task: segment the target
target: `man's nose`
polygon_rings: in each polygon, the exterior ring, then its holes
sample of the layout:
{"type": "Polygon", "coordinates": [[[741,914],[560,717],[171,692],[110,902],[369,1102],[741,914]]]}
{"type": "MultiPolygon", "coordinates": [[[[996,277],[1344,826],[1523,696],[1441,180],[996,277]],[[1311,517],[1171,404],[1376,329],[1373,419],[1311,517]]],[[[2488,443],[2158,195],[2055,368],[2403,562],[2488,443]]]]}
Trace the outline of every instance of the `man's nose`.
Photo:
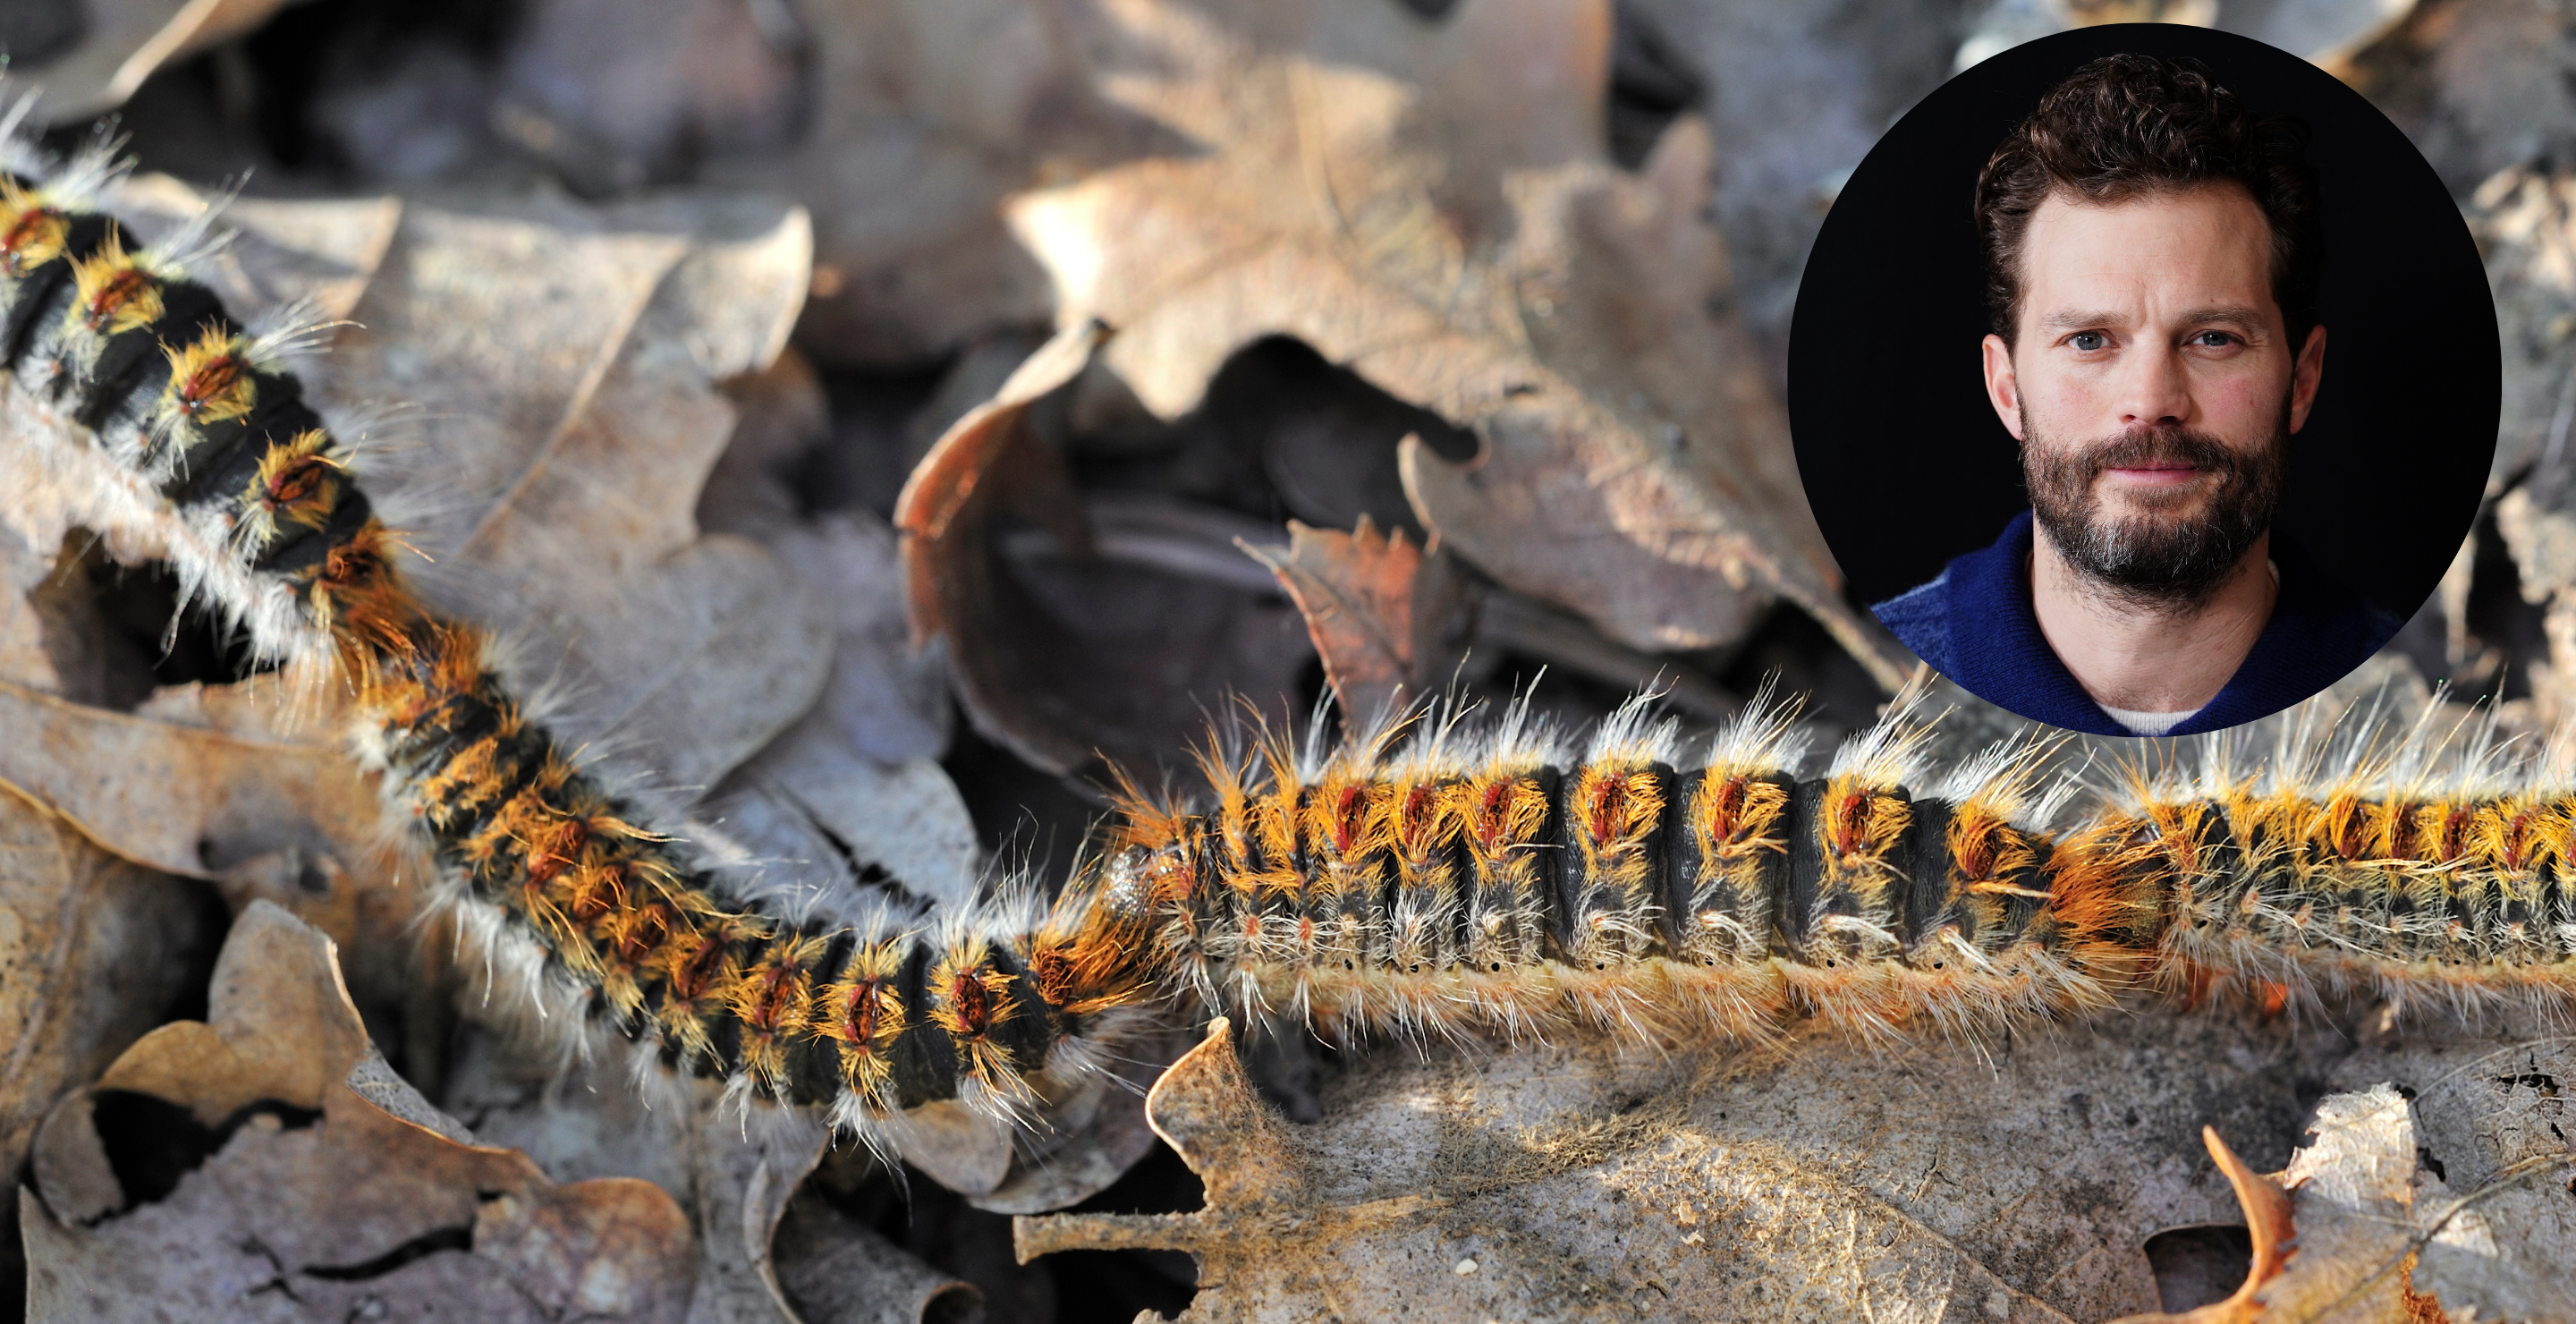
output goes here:
{"type": "Polygon", "coordinates": [[[2162,346],[2146,345],[2125,356],[2115,404],[2120,412],[2119,423],[2124,430],[2162,426],[2184,426],[2190,422],[2194,404],[2178,356],[2162,346]]]}

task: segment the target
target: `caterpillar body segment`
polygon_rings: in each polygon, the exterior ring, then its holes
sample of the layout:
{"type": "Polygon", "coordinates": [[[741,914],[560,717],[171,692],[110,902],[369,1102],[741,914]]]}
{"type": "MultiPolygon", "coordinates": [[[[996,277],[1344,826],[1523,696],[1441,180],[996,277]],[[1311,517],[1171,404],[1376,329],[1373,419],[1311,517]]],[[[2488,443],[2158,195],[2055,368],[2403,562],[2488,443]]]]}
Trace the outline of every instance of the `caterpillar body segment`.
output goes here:
{"type": "Polygon", "coordinates": [[[2528,790],[2482,795],[2414,792],[2367,798],[2350,788],[2315,797],[2292,789],[2238,790],[2201,799],[2142,804],[2127,815],[2131,837],[2150,841],[2166,886],[2155,968],[2161,985],[2190,998],[2223,979],[2275,988],[2294,996],[2373,997],[2470,1020],[2494,1010],[2528,1010],[2563,1019],[2576,995],[2576,876],[2570,875],[2570,839],[2576,839],[2576,797],[2528,790]]]}
{"type": "MultiPolygon", "coordinates": [[[[1702,767],[1680,770],[1669,730],[1636,739],[1638,703],[1580,752],[1550,741],[1479,738],[1449,722],[1359,778],[1348,750],[1316,775],[1273,765],[1275,780],[1258,784],[1225,764],[1205,813],[1137,801],[1109,836],[1099,869],[1110,878],[1157,877],[1168,907],[1153,947],[1166,988],[1224,1011],[1305,1022],[1328,1034],[1541,1035],[1585,1026],[1648,1043],[1778,1038],[1801,1013],[1868,1037],[1929,1028],[1966,1034],[2102,1006],[2142,974],[2146,952],[2134,935],[2153,889],[2137,849],[2078,849],[2013,820],[2030,809],[2035,750],[1995,763],[1955,799],[1914,797],[1891,780],[1906,764],[1855,756],[1827,778],[1797,779],[1783,711],[1757,706],[1749,721],[1774,729],[1765,746],[1720,749],[1702,767]]],[[[1901,715],[1863,739],[1919,742],[1922,728],[1901,715]]],[[[1526,727],[1515,711],[1497,734],[1526,727]]]]}

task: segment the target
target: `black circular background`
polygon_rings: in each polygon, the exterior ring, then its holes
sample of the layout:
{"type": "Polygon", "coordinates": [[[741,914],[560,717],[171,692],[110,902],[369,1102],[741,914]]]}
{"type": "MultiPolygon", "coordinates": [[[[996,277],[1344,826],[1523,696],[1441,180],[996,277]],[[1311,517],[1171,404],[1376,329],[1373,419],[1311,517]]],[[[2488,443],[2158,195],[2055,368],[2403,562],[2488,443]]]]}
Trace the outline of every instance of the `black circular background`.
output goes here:
{"type": "Polygon", "coordinates": [[[2482,262],[2456,204],[2406,137],[2358,93],[2308,62],[2247,37],[2176,25],[2126,24],[2075,30],[2012,48],[1950,79],[1888,130],[1841,190],[1808,257],[1793,317],[1787,378],[1794,442],[1805,491],[1856,600],[1873,604],[1935,577],[1950,558],[1991,543],[2027,501],[2015,443],[1984,397],[1979,344],[1988,328],[1981,247],[1970,215],[1975,178],[1989,155],[2046,91],[2090,59],[2122,51],[2198,59],[2258,115],[2295,114],[2313,130],[2307,158],[2319,177],[2323,244],[2318,317],[2330,332],[2320,392],[2307,424],[2292,437],[2289,486],[2277,524],[2348,584],[2403,619],[2428,597],[2469,531],[2495,446],[2502,388],[2498,328],[2482,262]]]}

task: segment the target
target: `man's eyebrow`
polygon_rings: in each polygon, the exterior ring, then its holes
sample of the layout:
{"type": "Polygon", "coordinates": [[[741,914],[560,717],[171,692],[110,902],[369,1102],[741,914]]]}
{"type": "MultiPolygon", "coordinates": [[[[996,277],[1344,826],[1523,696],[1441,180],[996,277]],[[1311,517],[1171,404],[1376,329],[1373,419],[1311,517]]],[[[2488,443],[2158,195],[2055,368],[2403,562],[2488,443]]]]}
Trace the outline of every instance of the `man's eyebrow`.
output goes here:
{"type": "Polygon", "coordinates": [[[2097,328],[2122,324],[2126,319],[2125,314],[2109,311],[2077,310],[2064,310],[2041,315],[2039,322],[2044,329],[2057,330],[2076,330],[2097,328]]]}
{"type": "MultiPolygon", "coordinates": [[[[2043,314],[2039,319],[2042,328],[2052,330],[2079,330],[2121,325],[2127,321],[2127,314],[2112,311],[2076,309],[2043,314]]],[[[2225,322],[2259,327],[2265,319],[2257,310],[2242,306],[2211,306],[2189,311],[2180,318],[2181,324],[2196,326],[2225,322]]]]}

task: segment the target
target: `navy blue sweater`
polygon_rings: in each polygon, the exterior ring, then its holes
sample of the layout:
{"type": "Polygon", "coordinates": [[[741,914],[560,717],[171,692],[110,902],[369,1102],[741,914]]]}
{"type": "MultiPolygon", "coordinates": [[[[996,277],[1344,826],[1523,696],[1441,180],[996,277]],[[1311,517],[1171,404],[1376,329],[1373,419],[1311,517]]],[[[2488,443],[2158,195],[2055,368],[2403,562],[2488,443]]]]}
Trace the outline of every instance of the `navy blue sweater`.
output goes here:
{"type": "MultiPolygon", "coordinates": [[[[2027,571],[2033,538],[2033,516],[2024,510],[1992,546],[1954,558],[1937,578],[1871,608],[1874,614],[1926,663],[1972,693],[2020,715],[2077,731],[2108,735],[2133,734],[2093,702],[2046,642],[2036,621],[2027,571]]],[[[2167,734],[2178,735],[2223,729],[2276,712],[2314,694],[2354,669],[2394,636],[2402,622],[2368,602],[2319,566],[2275,528],[2269,554],[2281,577],[2273,614],[2241,665],[2211,702],[2167,734]]]]}

